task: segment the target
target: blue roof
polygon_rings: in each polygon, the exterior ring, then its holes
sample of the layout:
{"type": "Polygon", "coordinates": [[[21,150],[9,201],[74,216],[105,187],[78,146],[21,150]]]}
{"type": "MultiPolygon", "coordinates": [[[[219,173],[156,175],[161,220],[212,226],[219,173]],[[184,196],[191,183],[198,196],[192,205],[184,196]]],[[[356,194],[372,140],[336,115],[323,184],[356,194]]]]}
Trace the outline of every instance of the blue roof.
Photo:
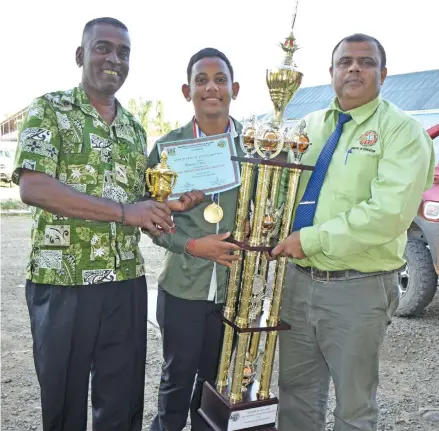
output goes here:
{"type": "MultiPolygon", "coordinates": [[[[391,102],[404,111],[418,111],[439,109],[439,70],[433,70],[388,76],[381,90],[381,94],[382,98],[391,102]]],[[[333,87],[330,84],[313,87],[307,87],[299,89],[291,102],[287,105],[284,115],[284,119],[298,119],[314,111],[327,108],[334,96],[333,87]]]]}

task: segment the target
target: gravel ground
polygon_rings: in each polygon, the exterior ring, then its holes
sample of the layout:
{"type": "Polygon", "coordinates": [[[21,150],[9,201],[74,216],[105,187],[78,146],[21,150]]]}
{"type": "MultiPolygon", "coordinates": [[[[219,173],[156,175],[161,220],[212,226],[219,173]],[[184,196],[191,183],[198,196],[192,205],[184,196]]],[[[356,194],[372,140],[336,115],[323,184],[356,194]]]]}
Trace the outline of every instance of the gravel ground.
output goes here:
{"type": "MultiPolygon", "coordinates": [[[[439,430],[439,294],[422,317],[417,319],[395,319],[389,330],[381,356],[381,382],[378,395],[380,408],[379,430],[408,431],[420,430],[425,431],[439,430]]],[[[2,327],[1,402],[2,400],[1,430],[9,431],[41,430],[40,417],[39,392],[33,366],[29,320],[24,298],[24,272],[30,243],[29,239],[30,217],[2,217],[1,224],[1,306],[2,327]]],[[[156,399],[161,361],[161,343],[159,331],[152,325],[148,327],[148,351],[146,371],[144,428],[148,429],[156,409],[156,399]]],[[[147,276],[151,297],[155,297],[156,281],[163,255],[163,251],[152,245],[145,235],[141,245],[147,264],[148,272],[147,276]]],[[[331,411],[334,407],[334,399],[332,394],[328,411],[328,430],[332,429],[332,416],[331,411]]],[[[149,317],[153,319],[153,301],[149,301],[152,309],[149,317]]],[[[276,365],[273,382],[278,377],[276,365]]]]}

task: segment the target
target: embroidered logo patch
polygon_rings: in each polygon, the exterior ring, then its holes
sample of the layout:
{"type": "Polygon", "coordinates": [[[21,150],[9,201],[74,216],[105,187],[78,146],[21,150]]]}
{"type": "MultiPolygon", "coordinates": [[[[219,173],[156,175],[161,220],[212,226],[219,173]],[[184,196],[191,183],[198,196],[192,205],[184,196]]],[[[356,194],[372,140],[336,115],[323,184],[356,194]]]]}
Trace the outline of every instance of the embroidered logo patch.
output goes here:
{"type": "Polygon", "coordinates": [[[364,146],[370,146],[374,145],[377,141],[378,137],[377,133],[374,131],[368,131],[364,133],[363,133],[360,138],[360,144],[364,146]]]}

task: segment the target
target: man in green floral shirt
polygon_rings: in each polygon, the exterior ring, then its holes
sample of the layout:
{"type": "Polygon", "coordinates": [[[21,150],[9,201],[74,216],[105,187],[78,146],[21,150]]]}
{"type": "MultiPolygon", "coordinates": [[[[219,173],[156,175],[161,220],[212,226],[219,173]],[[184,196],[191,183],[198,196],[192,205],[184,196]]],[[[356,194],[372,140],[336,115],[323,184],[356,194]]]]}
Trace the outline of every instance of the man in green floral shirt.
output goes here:
{"type": "MultiPolygon", "coordinates": [[[[116,101],[117,113],[111,127],[104,122],[82,88],[78,87],[68,91],[52,93],[35,100],[29,108],[28,116],[21,133],[16,162],[17,167],[45,173],[70,187],[75,191],[125,204],[135,203],[145,192],[146,140],[142,127],[116,101]]],[[[144,272],[143,259],[138,247],[140,233],[137,227],[120,224],[120,214],[112,222],[90,221],[53,214],[45,209],[33,207],[32,247],[31,258],[27,271],[27,278],[37,283],[63,285],[82,285],[125,280],[142,276],[144,272]]],[[[13,180],[18,183],[20,170],[16,169],[13,180]]],[[[121,208],[113,204],[119,213],[121,208]]]]}
{"type": "Polygon", "coordinates": [[[199,194],[189,193],[179,201],[165,204],[152,201],[140,201],[145,194],[145,173],[147,162],[145,133],[140,124],[119,103],[114,96],[127,78],[129,67],[130,43],[127,27],[119,21],[111,18],[99,18],[86,24],[81,44],[76,53],[77,65],[83,68],[81,85],[70,90],[47,94],[32,102],[20,134],[13,179],[19,185],[22,200],[33,207],[32,248],[27,272],[26,295],[31,320],[35,365],[41,389],[43,429],[49,431],[86,431],[89,375],[92,374],[93,429],[97,431],[138,431],[142,427],[146,344],[147,297],[144,263],[138,245],[140,234],[138,228],[144,228],[153,236],[169,232],[172,225],[171,211],[183,211],[198,203],[199,194]]]}

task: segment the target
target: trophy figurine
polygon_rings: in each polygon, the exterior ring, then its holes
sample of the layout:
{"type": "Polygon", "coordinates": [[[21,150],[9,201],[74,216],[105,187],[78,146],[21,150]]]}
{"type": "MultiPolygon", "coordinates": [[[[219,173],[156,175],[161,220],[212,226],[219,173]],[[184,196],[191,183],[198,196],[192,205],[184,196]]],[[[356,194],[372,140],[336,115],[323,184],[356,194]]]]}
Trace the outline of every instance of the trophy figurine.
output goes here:
{"type": "Polygon", "coordinates": [[[298,127],[297,131],[293,130],[293,131],[290,130],[285,134],[284,147],[291,151],[293,161],[299,164],[303,155],[308,149],[311,144],[308,137],[305,133],[306,124],[305,120],[301,120],[298,127]]]}
{"type": "Polygon", "coordinates": [[[290,33],[283,43],[278,44],[285,53],[284,59],[280,66],[267,70],[266,76],[266,80],[272,102],[274,106],[275,119],[278,123],[282,122],[284,110],[287,105],[301,85],[303,74],[297,70],[293,60],[293,56],[298,47],[293,32],[293,30],[297,14],[298,1],[296,1],[295,10],[293,14],[292,24],[290,33]]]}
{"type": "Polygon", "coordinates": [[[299,162],[310,144],[305,132],[306,124],[302,121],[297,130],[292,131],[283,119],[285,109],[302,82],[302,73],[297,70],[293,60],[293,53],[298,49],[293,32],[297,11],[296,1],[291,31],[281,46],[284,56],[280,65],[267,70],[266,81],[274,109],[274,116],[267,121],[251,119],[244,123],[241,143],[246,154],[245,158],[232,156],[232,160],[240,162],[242,182],[239,191],[234,231],[230,240],[242,248],[235,253],[242,258],[232,263],[229,274],[225,305],[221,314],[224,325],[224,334],[218,371],[215,385],[205,381],[199,413],[214,431],[260,430],[275,430],[278,400],[270,390],[273,365],[278,333],[291,327],[280,320],[280,309],[283,287],[286,276],[287,258],[281,257],[270,263],[264,254],[272,250],[272,241],[283,241],[291,232],[293,210],[301,171],[314,169],[299,162]],[[244,234],[246,220],[251,220],[251,233],[248,241],[244,234]],[[289,151],[291,163],[278,156],[283,149],[289,151]],[[286,188],[285,199],[280,201],[280,185],[286,188]],[[257,170],[256,189],[252,186],[257,170]],[[252,157],[256,151],[260,157],[252,157]],[[250,207],[254,208],[250,217],[250,207]]]}
{"type": "Polygon", "coordinates": [[[258,129],[256,134],[255,141],[255,148],[257,152],[260,156],[266,160],[274,158],[280,153],[283,148],[283,135],[281,131],[280,123],[274,119],[271,120],[258,129]]]}
{"type": "Polygon", "coordinates": [[[255,116],[251,116],[248,120],[244,121],[242,133],[240,143],[241,141],[241,147],[246,154],[245,157],[250,158],[252,157],[256,150],[255,147],[255,142],[256,126],[257,128],[255,116]]]}

